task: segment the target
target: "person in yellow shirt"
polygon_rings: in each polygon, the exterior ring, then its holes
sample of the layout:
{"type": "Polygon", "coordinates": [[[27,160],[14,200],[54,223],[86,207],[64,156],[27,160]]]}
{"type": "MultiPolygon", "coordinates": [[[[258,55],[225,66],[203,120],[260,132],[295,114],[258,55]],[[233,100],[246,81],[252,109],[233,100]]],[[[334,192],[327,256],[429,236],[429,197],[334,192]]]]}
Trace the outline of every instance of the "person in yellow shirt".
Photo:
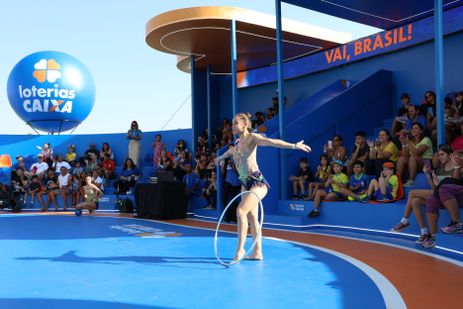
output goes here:
{"type": "Polygon", "coordinates": [[[393,200],[397,197],[397,193],[399,186],[399,182],[398,178],[394,173],[395,168],[395,164],[391,162],[385,162],[383,165],[383,170],[379,179],[373,179],[370,183],[367,196],[361,197],[362,200],[374,199],[378,201],[389,201],[393,200]]]}
{"type": "Polygon", "coordinates": [[[333,169],[334,174],[329,177],[325,184],[325,189],[320,189],[316,192],[314,200],[314,208],[308,215],[308,217],[315,217],[320,215],[319,207],[322,200],[331,201],[343,200],[347,197],[342,193],[342,189],[346,188],[349,182],[348,176],[342,172],[343,166],[343,161],[337,160],[332,163],[333,169]]]}
{"type": "Polygon", "coordinates": [[[368,139],[367,143],[370,148],[369,157],[365,163],[366,168],[365,169],[367,175],[375,175],[376,178],[379,178],[382,170],[382,166],[384,162],[392,162],[396,163],[399,157],[399,151],[397,147],[392,140],[390,132],[386,129],[380,129],[376,143],[368,139]]]}

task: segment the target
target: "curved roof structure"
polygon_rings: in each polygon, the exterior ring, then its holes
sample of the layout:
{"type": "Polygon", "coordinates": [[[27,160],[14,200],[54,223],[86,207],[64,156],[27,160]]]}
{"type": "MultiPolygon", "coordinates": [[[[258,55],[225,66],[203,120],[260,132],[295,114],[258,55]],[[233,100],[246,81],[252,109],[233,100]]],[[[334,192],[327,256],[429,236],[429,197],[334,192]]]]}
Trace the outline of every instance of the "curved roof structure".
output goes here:
{"type": "MultiPolygon", "coordinates": [[[[199,7],[187,8],[166,12],[151,19],[146,26],[146,42],[151,48],[178,56],[178,68],[186,72],[190,72],[190,61],[192,54],[195,58],[196,68],[205,69],[209,64],[213,73],[230,73],[230,25],[232,20],[236,20],[236,28],[238,63],[238,71],[243,71],[273,64],[276,60],[275,16],[239,8],[210,6],[208,7],[199,7]]],[[[347,42],[351,40],[351,34],[331,30],[298,22],[283,19],[282,24],[283,48],[285,61],[297,58],[347,42]]]]}

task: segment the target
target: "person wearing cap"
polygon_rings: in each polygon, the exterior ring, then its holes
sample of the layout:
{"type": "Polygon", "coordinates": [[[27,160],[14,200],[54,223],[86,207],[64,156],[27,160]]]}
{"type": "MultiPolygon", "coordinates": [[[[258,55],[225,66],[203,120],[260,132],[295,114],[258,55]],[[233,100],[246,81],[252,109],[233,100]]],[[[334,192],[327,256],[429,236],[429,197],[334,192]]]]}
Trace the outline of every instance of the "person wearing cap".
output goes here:
{"type": "Polygon", "coordinates": [[[48,169],[49,167],[47,163],[45,161],[44,163],[44,158],[42,154],[39,154],[37,157],[37,162],[33,164],[32,165],[30,169],[30,173],[33,177],[33,175],[37,175],[41,180],[48,169]]]}
{"type": "Polygon", "coordinates": [[[450,158],[450,156],[453,152],[452,148],[448,145],[445,144],[440,146],[438,152],[437,151],[438,160],[435,165],[435,169],[432,169],[430,164],[424,164],[423,171],[428,181],[429,189],[416,189],[409,192],[407,201],[403,216],[399,223],[397,223],[390,231],[397,232],[402,231],[410,225],[409,218],[413,210],[413,212],[420,229],[420,237],[414,244],[422,245],[429,233],[429,231],[425,223],[421,208],[426,205],[426,200],[432,196],[433,196],[435,190],[441,181],[449,177],[452,177],[454,170],[454,165],[450,158]]]}
{"type": "Polygon", "coordinates": [[[315,193],[314,204],[314,208],[308,215],[308,217],[315,217],[320,215],[319,207],[322,200],[331,201],[343,200],[347,197],[340,191],[345,188],[349,182],[348,176],[342,172],[343,166],[343,162],[339,160],[336,160],[332,163],[334,175],[333,173],[328,179],[325,184],[325,189],[320,189],[315,193]]]}
{"type": "Polygon", "coordinates": [[[395,166],[394,162],[384,162],[383,165],[383,170],[378,180],[374,179],[370,182],[367,196],[362,196],[361,199],[363,201],[371,199],[374,199],[378,201],[392,201],[397,197],[397,193],[399,185],[399,181],[397,175],[394,174],[395,166]]]}
{"type": "Polygon", "coordinates": [[[453,142],[452,145],[453,154],[449,156],[454,165],[453,176],[442,181],[436,189],[434,194],[426,200],[426,213],[429,226],[429,232],[422,245],[426,248],[433,248],[436,244],[437,225],[439,216],[439,210],[445,208],[449,212],[451,219],[450,223],[446,226],[441,228],[441,232],[448,234],[463,234],[463,224],[460,217],[459,208],[463,208],[463,181],[462,177],[463,169],[463,137],[453,142]]]}

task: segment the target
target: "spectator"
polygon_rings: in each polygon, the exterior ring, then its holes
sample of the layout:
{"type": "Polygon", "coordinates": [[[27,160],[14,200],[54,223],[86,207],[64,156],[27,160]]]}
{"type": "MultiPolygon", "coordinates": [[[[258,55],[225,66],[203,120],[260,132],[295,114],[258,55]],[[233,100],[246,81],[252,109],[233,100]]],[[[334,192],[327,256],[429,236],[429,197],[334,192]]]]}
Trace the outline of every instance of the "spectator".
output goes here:
{"type": "Polygon", "coordinates": [[[92,183],[92,177],[88,175],[85,179],[85,186],[83,186],[83,192],[84,202],[80,203],[76,205],[76,211],[80,211],[83,209],[88,209],[89,213],[89,215],[93,215],[98,207],[98,202],[99,198],[103,195],[103,193],[97,186],[92,183]]]}
{"type": "MultiPolygon", "coordinates": [[[[367,159],[369,154],[370,148],[366,143],[365,137],[365,133],[361,131],[355,134],[355,143],[351,158],[348,163],[348,174],[351,176],[354,163],[358,161],[361,161],[364,166],[366,159],[367,159]]],[[[363,172],[363,168],[362,166],[362,170],[363,172]]]]}
{"type": "Polygon", "coordinates": [[[63,211],[67,211],[67,197],[70,193],[72,176],[68,173],[68,169],[66,167],[62,166],[60,169],[60,175],[59,175],[57,180],[58,188],[54,190],[50,191],[49,196],[54,204],[56,209],[58,209],[58,206],[56,200],[56,195],[61,194],[63,201],[64,206],[63,211]]]}
{"type": "Polygon", "coordinates": [[[411,104],[410,97],[408,93],[403,93],[400,98],[403,105],[399,110],[395,119],[392,126],[392,132],[394,136],[402,130],[404,129],[404,123],[406,123],[408,119],[408,108],[411,104]]]}
{"type": "Polygon", "coordinates": [[[153,151],[154,151],[153,156],[153,165],[156,167],[158,167],[160,163],[160,159],[162,150],[164,149],[164,145],[160,138],[162,138],[160,134],[156,134],[155,139],[155,140],[152,145],[153,151]]]}
{"type": "Polygon", "coordinates": [[[44,143],[43,148],[39,146],[36,147],[40,150],[40,155],[41,153],[43,157],[43,161],[47,163],[49,165],[47,166],[52,166],[54,159],[53,154],[53,150],[50,143],[44,143]]]}
{"type": "Polygon", "coordinates": [[[26,176],[21,168],[17,168],[11,180],[11,183],[13,188],[13,192],[18,195],[19,195],[23,202],[23,206],[27,204],[27,200],[29,189],[29,178],[26,176]]]}
{"type": "Polygon", "coordinates": [[[397,162],[397,175],[402,176],[405,169],[408,168],[409,176],[407,181],[403,186],[413,186],[417,171],[422,169],[425,162],[426,162],[430,165],[433,156],[432,143],[430,139],[424,135],[424,129],[422,125],[418,123],[414,123],[412,127],[411,136],[411,141],[408,137],[408,134],[401,133],[399,139],[402,144],[402,153],[397,162]]]}
{"type": "Polygon", "coordinates": [[[308,198],[309,200],[313,200],[317,191],[320,187],[324,187],[326,182],[330,177],[332,170],[328,156],[324,153],[320,158],[320,163],[317,167],[317,169],[315,175],[315,181],[309,183],[308,192],[308,198]]]}
{"type": "Polygon", "coordinates": [[[63,161],[63,159],[62,155],[57,155],[56,157],[56,161],[53,163],[52,167],[55,171],[55,173],[59,174],[61,169],[61,167],[65,167],[69,172],[71,169],[71,167],[69,163],[65,161],[63,161]]]}
{"type": "Polygon", "coordinates": [[[399,151],[396,146],[392,141],[390,132],[386,129],[381,129],[379,133],[378,138],[374,144],[372,141],[367,141],[367,143],[370,148],[369,157],[366,161],[366,175],[375,175],[378,179],[382,172],[383,163],[387,162],[391,162],[396,163],[399,157],[399,151]]]}
{"type": "Polygon", "coordinates": [[[196,158],[200,158],[202,155],[206,155],[206,157],[210,154],[210,150],[208,145],[205,140],[203,136],[198,136],[198,140],[197,138],[198,143],[196,147],[196,158]]]}
{"type": "Polygon", "coordinates": [[[80,177],[78,174],[74,174],[72,175],[71,186],[71,191],[70,189],[71,197],[71,207],[75,207],[80,201],[80,196],[81,182],[80,177]]]}
{"type": "MultiPolygon", "coordinates": [[[[33,175],[35,176],[32,176],[31,183],[29,187],[29,192],[31,197],[30,200],[30,206],[32,209],[34,202],[35,198],[42,189],[41,182],[38,176],[37,175],[33,175]]],[[[43,202],[40,200],[42,199],[38,199],[41,206],[42,209],[43,207],[43,202]]]]}
{"type": "Polygon", "coordinates": [[[106,182],[105,185],[108,185],[110,179],[114,179],[115,175],[115,171],[116,165],[115,161],[110,158],[110,154],[109,153],[105,153],[104,155],[104,159],[102,163],[102,167],[104,175],[105,181],[106,182]]]}
{"type": "Polygon", "coordinates": [[[142,132],[139,128],[137,121],[132,121],[131,126],[127,133],[127,139],[129,139],[128,152],[128,158],[132,159],[132,163],[133,162],[135,166],[138,166],[140,161],[140,141],[142,138],[142,132]]]}
{"type": "Polygon", "coordinates": [[[342,145],[343,141],[342,137],[336,134],[333,138],[332,142],[330,141],[322,147],[324,151],[328,156],[331,162],[338,161],[344,162],[347,158],[347,149],[342,145]]]}
{"type": "Polygon", "coordinates": [[[119,180],[115,181],[113,185],[116,190],[115,194],[116,194],[118,199],[119,194],[128,194],[135,185],[141,176],[141,173],[137,167],[134,163],[132,159],[128,158],[124,163],[121,174],[119,180]]]}
{"type": "Polygon", "coordinates": [[[264,114],[261,112],[259,111],[255,113],[255,116],[254,127],[257,127],[263,124],[266,120],[264,114]]]}
{"type": "Polygon", "coordinates": [[[86,150],[84,154],[84,158],[90,158],[92,154],[96,156],[98,158],[100,154],[96,147],[96,144],[92,143],[90,144],[89,145],[89,149],[86,150]]]}
{"type": "MultiPolygon", "coordinates": [[[[221,163],[221,172],[224,177],[224,180],[222,188],[222,202],[224,207],[226,207],[230,200],[240,193],[241,189],[241,184],[237,170],[235,165],[232,159],[228,158],[221,163]]],[[[235,200],[232,206],[229,208],[224,216],[224,220],[228,222],[237,222],[236,211],[239,201],[235,200]]],[[[234,147],[234,145],[230,143],[229,148],[234,147]]]]}
{"type": "Polygon", "coordinates": [[[430,189],[425,189],[411,190],[409,194],[403,216],[399,223],[398,223],[390,230],[397,232],[401,231],[410,225],[409,220],[412,210],[415,215],[418,224],[420,228],[420,237],[416,242],[416,244],[422,244],[429,232],[425,224],[421,210],[421,206],[426,205],[426,200],[433,195],[434,191],[441,181],[449,177],[452,177],[454,169],[454,164],[450,159],[450,155],[453,151],[449,145],[443,145],[438,149],[439,167],[434,170],[431,169],[430,165],[424,163],[423,171],[427,178],[430,189]]]}
{"type": "Polygon", "coordinates": [[[169,171],[173,170],[173,163],[171,159],[168,155],[166,150],[162,149],[160,155],[158,159],[157,168],[158,171],[169,171]]]}
{"type": "Polygon", "coordinates": [[[334,175],[330,175],[330,178],[326,181],[325,185],[325,189],[320,189],[316,192],[314,200],[314,209],[307,215],[310,217],[315,217],[320,215],[319,206],[323,200],[330,201],[334,201],[346,199],[344,195],[341,191],[348,186],[349,180],[346,174],[342,173],[343,166],[343,162],[339,160],[333,162],[333,169],[334,175]]]}
{"type": "Polygon", "coordinates": [[[183,178],[183,182],[185,185],[185,193],[187,198],[190,198],[200,196],[201,189],[200,186],[200,178],[198,174],[193,171],[193,168],[190,162],[185,163],[186,169],[186,173],[184,177],[183,178]]]}
{"type": "Polygon", "coordinates": [[[415,105],[410,105],[408,109],[408,118],[405,124],[404,129],[400,132],[410,133],[413,125],[415,123],[419,123],[424,127],[422,128],[428,129],[427,122],[426,118],[422,115],[420,115],[419,110],[415,105]]]}
{"type": "Polygon", "coordinates": [[[40,192],[39,195],[39,200],[43,194],[47,194],[47,205],[45,209],[43,209],[43,211],[47,211],[50,206],[51,202],[54,201],[55,211],[59,209],[55,199],[53,199],[52,198],[52,193],[54,198],[54,191],[59,189],[58,181],[57,177],[52,168],[51,168],[47,170],[47,176],[45,180],[46,185],[45,187],[45,191],[40,192]]]}
{"type": "Polygon", "coordinates": [[[94,184],[102,191],[104,191],[103,179],[101,178],[100,173],[100,169],[96,169],[98,170],[94,170],[92,174],[93,178],[93,184],[94,184]]]}
{"type": "Polygon", "coordinates": [[[297,176],[291,175],[290,180],[293,185],[293,194],[292,199],[298,199],[307,200],[307,195],[305,194],[305,190],[306,184],[314,181],[314,177],[313,173],[309,167],[309,162],[307,158],[301,158],[299,162],[299,170],[297,176]],[[301,196],[297,193],[300,188],[301,196]]]}
{"type": "Polygon", "coordinates": [[[40,153],[37,157],[37,162],[33,164],[32,165],[30,169],[30,173],[33,177],[33,175],[37,175],[40,179],[42,179],[49,168],[48,164],[43,160],[43,155],[41,154],[40,153]]]}
{"type": "Polygon", "coordinates": [[[173,166],[174,175],[178,181],[181,181],[186,173],[186,166],[185,166],[188,161],[187,156],[185,151],[181,151],[179,155],[175,160],[173,166]]]}
{"type": "Polygon", "coordinates": [[[353,165],[353,172],[354,174],[350,176],[349,181],[349,188],[345,188],[341,189],[341,193],[347,196],[349,201],[357,200],[362,201],[361,196],[366,195],[368,191],[369,181],[369,177],[364,174],[364,163],[361,161],[356,161],[353,165]]]}
{"type": "Polygon", "coordinates": [[[208,205],[204,208],[209,209],[216,209],[217,191],[217,176],[216,171],[212,171],[210,175],[210,177],[208,181],[208,185],[206,189],[205,190],[205,197],[207,201],[208,205]]]}
{"type": "Polygon", "coordinates": [[[20,169],[23,170],[23,174],[27,176],[28,177],[30,177],[31,173],[27,171],[26,165],[21,155],[17,155],[19,156],[16,156],[17,163],[12,166],[10,179],[12,179],[16,174],[16,170],[20,169]]]}
{"type": "Polygon", "coordinates": [[[86,173],[91,175],[93,172],[95,170],[99,168],[98,160],[98,156],[93,153],[89,153],[89,158],[85,158],[84,160],[85,164],[85,169],[86,173]]]}
{"type": "Polygon", "coordinates": [[[78,161],[77,160],[73,169],[72,173],[80,176],[81,174],[84,170],[84,168],[82,167],[80,162],[78,161]]]}
{"type": "Polygon", "coordinates": [[[66,161],[72,166],[70,167],[74,167],[77,161],[77,155],[75,150],[75,146],[71,144],[72,145],[69,145],[67,153],[65,155],[65,161],[66,161]]]}
{"type": "MultiPolygon", "coordinates": [[[[173,152],[175,158],[179,157],[181,152],[184,151],[186,155],[187,154],[189,153],[188,149],[187,149],[185,141],[183,139],[179,139],[181,140],[178,140],[177,144],[173,152]]],[[[188,157],[187,155],[186,158],[188,157]]]]}
{"type": "Polygon", "coordinates": [[[383,165],[383,170],[379,179],[380,180],[373,179],[370,183],[367,196],[361,196],[361,201],[366,201],[372,199],[385,202],[394,200],[397,196],[397,192],[399,187],[399,181],[397,175],[394,174],[395,167],[394,163],[390,162],[385,162],[383,165]]]}
{"type": "Polygon", "coordinates": [[[99,156],[99,160],[101,161],[105,160],[105,154],[108,154],[110,159],[114,161],[114,155],[112,150],[109,145],[109,143],[105,142],[102,145],[101,152],[100,150],[99,156]]]}
{"type": "Polygon", "coordinates": [[[437,224],[439,216],[439,209],[446,208],[449,213],[450,213],[451,221],[446,227],[441,228],[441,232],[448,234],[459,234],[463,233],[463,225],[459,213],[459,208],[463,208],[463,182],[462,178],[463,154],[463,138],[457,140],[452,143],[452,150],[455,152],[449,156],[454,165],[454,171],[452,177],[444,180],[440,183],[434,194],[426,200],[426,209],[427,219],[429,226],[429,233],[424,238],[422,246],[426,248],[431,248],[435,246],[436,242],[437,224]]]}
{"type": "Polygon", "coordinates": [[[207,175],[207,169],[209,162],[206,154],[202,154],[197,162],[196,167],[196,172],[202,180],[203,178],[204,180],[206,173],[207,175]]]}

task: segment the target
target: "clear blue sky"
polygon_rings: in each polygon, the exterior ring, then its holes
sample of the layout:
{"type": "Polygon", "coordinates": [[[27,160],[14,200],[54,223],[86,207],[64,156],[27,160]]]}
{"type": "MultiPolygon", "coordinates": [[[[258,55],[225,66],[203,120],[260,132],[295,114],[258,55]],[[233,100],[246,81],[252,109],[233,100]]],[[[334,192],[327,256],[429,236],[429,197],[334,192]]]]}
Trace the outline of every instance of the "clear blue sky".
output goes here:
{"type": "MultiPolygon", "coordinates": [[[[14,113],[8,102],[6,87],[9,74],[17,62],[31,53],[43,50],[55,50],[65,52],[79,59],[90,71],[95,81],[97,94],[94,108],[90,115],[73,133],[77,134],[122,132],[127,130],[131,120],[137,120],[143,131],[159,131],[190,94],[190,75],[176,69],[176,57],[156,51],[147,46],[145,42],[145,24],[152,17],[171,10],[187,7],[212,5],[241,7],[274,15],[274,0],[221,1],[201,0],[137,0],[133,1],[111,0],[84,0],[74,1],[52,0],[13,0],[0,2],[0,34],[1,42],[0,65],[0,134],[25,134],[34,132],[14,113]]],[[[283,17],[309,23],[327,28],[353,33],[353,39],[375,33],[377,29],[356,24],[284,4],[282,9],[283,17]]],[[[164,129],[191,128],[191,104],[189,100],[164,129]]]]}

